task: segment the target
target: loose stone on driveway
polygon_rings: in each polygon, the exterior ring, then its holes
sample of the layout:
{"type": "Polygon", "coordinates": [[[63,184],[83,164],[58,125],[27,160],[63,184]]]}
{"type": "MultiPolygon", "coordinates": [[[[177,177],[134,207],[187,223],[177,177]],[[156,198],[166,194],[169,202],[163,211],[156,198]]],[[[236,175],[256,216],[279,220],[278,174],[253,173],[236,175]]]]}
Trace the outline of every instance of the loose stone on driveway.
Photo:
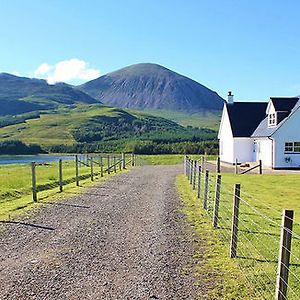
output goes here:
{"type": "Polygon", "coordinates": [[[21,221],[4,225],[5,229],[0,232],[0,299],[52,299],[115,299],[197,299],[197,294],[201,292],[201,287],[195,286],[193,253],[194,249],[190,229],[180,210],[180,200],[175,189],[175,178],[182,170],[181,166],[141,166],[129,172],[117,175],[102,183],[97,184],[87,189],[85,193],[74,195],[68,200],[43,204],[31,217],[21,221]]]}

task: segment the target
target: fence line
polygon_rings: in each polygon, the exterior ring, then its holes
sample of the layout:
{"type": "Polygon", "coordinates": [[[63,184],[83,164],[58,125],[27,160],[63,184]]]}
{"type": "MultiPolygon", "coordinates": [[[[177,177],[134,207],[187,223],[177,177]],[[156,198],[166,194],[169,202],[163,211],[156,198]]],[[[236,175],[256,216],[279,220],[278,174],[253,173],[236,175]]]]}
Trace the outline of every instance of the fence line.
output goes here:
{"type": "Polygon", "coordinates": [[[90,178],[93,181],[98,178],[103,177],[105,173],[109,175],[109,171],[115,168],[115,172],[127,168],[129,164],[134,166],[135,162],[135,155],[122,153],[121,155],[79,155],[81,154],[74,155],[74,160],[65,160],[59,159],[58,162],[50,163],[38,163],[32,162],[27,173],[27,167],[23,166],[22,171],[26,176],[22,178],[24,183],[19,193],[15,195],[9,189],[6,193],[10,200],[19,199],[28,195],[32,195],[32,201],[35,202],[39,200],[38,196],[39,192],[50,190],[57,188],[59,192],[63,192],[64,186],[69,184],[74,183],[78,186],[80,185],[80,181],[85,180],[90,178]],[[108,160],[115,160],[115,164],[108,166],[108,160]]]}
{"type": "Polygon", "coordinates": [[[239,267],[254,294],[260,299],[287,299],[291,300],[300,299],[300,234],[291,226],[300,226],[299,222],[294,222],[293,211],[284,210],[283,213],[266,204],[246,192],[238,185],[230,187],[221,177],[217,166],[215,175],[206,171],[207,162],[203,159],[194,161],[185,156],[184,163],[184,170],[192,189],[196,191],[196,196],[202,203],[203,208],[212,222],[212,226],[216,231],[221,239],[228,247],[228,255],[237,261],[239,267]],[[201,172],[193,172],[194,168],[201,172]],[[282,217],[281,223],[277,220],[282,217]]]}

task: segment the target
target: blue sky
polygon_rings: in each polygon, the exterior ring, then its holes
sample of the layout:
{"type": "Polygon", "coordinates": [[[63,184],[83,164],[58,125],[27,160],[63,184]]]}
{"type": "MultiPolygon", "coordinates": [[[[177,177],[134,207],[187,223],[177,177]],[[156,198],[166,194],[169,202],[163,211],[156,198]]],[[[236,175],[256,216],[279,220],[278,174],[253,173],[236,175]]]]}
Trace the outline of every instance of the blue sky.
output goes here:
{"type": "Polygon", "coordinates": [[[271,96],[292,96],[300,94],[300,41],[299,37],[300,23],[300,1],[294,0],[184,0],[118,0],[112,1],[72,0],[0,0],[0,72],[11,72],[25,76],[37,76],[54,81],[64,79],[71,83],[79,83],[125,66],[141,62],[151,62],[160,64],[189,77],[218,92],[224,98],[229,90],[233,90],[236,99],[247,100],[266,100],[271,96]]]}

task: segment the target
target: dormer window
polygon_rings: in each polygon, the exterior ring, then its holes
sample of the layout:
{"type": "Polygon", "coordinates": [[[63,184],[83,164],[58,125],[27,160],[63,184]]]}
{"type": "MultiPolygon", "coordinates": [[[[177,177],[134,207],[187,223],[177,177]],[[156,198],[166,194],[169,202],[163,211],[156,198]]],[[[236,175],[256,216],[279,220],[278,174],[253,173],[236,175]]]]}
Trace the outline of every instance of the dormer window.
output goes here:
{"type": "Polygon", "coordinates": [[[269,114],[268,123],[269,127],[273,127],[277,125],[276,114],[277,113],[271,113],[269,114]]]}

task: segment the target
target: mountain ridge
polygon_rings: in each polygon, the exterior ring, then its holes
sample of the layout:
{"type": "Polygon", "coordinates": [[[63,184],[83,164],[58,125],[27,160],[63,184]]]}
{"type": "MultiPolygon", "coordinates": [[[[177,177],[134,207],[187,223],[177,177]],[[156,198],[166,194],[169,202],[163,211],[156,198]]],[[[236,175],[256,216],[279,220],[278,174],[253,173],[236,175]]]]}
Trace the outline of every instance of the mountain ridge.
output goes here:
{"type": "Polygon", "coordinates": [[[131,108],[142,109],[164,109],[177,111],[196,112],[208,110],[221,110],[223,106],[224,100],[215,92],[209,89],[203,85],[187,77],[160,65],[151,63],[141,63],[128,66],[104,75],[98,78],[78,86],[76,88],[86,93],[92,97],[108,105],[131,108]]]}
{"type": "Polygon", "coordinates": [[[6,73],[0,73],[0,115],[13,115],[32,111],[54,109],[61,105],[71,105],[77,103],[87,103],[85,104],[100,103],[88,95],[80,91],[75,89],[64,83],[61,83],[53,85],[49,85],[45,80],[41,79],[22,77],[6,73]]]}

